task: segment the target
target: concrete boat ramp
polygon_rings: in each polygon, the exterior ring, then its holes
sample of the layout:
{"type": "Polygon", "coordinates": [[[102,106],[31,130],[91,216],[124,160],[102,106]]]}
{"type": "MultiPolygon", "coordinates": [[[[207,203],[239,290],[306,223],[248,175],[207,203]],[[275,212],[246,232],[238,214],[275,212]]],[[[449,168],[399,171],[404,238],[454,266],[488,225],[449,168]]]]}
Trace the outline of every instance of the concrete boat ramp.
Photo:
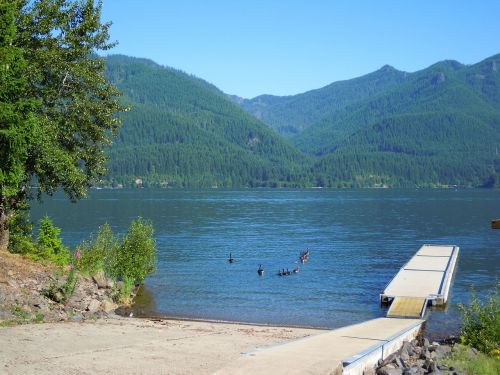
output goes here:
{"type": "Polygon", "coordinates": [[[447,302],[459,251],[457,246],[446,246],[424,245],[418,251],[399,271],[380,295],[381,303],[391,305],[388,317],[375,319],[301,339],[243,353],[239,359],[216,373],[220,375],[233,374],[347,374],[351,375],[358,374],[362,375],[366,368],[374,368],[379,360],[385,358],[399,349],[404,341],[413,339],[417,336],[424,321],[423,317],[428,304],[440,305],[447,302]]]}

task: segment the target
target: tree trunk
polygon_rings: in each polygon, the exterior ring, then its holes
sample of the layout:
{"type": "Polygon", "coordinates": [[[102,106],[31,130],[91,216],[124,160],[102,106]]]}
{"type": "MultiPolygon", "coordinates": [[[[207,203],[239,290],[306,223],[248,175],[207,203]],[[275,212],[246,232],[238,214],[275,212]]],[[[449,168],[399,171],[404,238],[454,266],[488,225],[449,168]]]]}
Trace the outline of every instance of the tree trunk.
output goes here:
{"type": "Polygon", "coordinates": [[[3,209],[0,213],[0,251],[7,251],[7,249],[9,242],[9,229],[6,223],[7,218],[3,211],[3,209]]]}

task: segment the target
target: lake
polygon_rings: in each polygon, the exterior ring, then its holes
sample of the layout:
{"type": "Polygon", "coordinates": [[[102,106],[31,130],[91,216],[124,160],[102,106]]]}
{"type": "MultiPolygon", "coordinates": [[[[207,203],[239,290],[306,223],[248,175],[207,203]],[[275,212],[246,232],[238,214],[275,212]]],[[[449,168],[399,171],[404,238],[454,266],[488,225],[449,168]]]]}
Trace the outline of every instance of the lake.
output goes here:
{"type": "Polygon", "coordinates": [[[123,234],[132,219],[141,216],[154,222],[158,251],[158,271],[146,280],[146,288],[136,307],[136,312],[155,315],[334,328],[385,315],[387,311],[379,305],[379,294],[403,264],[424,244],[454,244],[460,247],[459,261],[448,307],[444,310],[430,309],[428,329],[435,332],[456,331],[458,315],[457,303],[468,301],[472,284],[480,296],[495,285],[500,269],[500,231],[490,229],[490,219],[500,217],[500,190],[399,190],[377,189],[341,190],[318,189],[296,190],[277,189],[207,190],[138,190],[91,190],[88,199],[72,204],[61,193],[32,206],[32,217],[35,221],[47,213],[62,230],[65,244],[73,247],[86,238],[100,226],[108,221],[116,233],[123,234]],[[282,268],[294,269],[300,252],[306,248],[310,250],[310,260],[300,267],[300,273],[285,277],[275,275],[282,268]],[[266,272],[262,278],[256,273],[260,263],[266,272]],[[232,265],[227,260],[230,252],[236,260],[232,265]]]}

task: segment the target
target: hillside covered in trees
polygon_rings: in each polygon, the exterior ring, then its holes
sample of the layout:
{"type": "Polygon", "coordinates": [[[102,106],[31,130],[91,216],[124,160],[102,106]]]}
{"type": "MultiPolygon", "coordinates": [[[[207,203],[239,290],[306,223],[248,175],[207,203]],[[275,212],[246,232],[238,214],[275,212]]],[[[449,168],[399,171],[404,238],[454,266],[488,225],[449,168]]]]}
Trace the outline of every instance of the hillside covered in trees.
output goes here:
{"type": "Polygon", "coordinates": [[[251,100],[240,101],[241,106],[290,139],[299,149],[317,159],[312,171],[319,184],[329,186],[362,185],[417,186],[454,185],[477,186],[491,186],[497,184],[500,167],[498,148],[500,141],[500,55],[495,55],[475,65],[466,66],[454,61],[444,61],[414,73],[406,73],[387,66],[363,77],[335,83],[320,89],[294,96],[282,97],[261,96],[251,100]]]}
{"type": "Polygon", "coordinates": [[[202,80],[173,69],[160,66],[149,60],[122,56],[109,56],[106,62],[106,75],[124,94],[124,101],[132,109],[122,116],[123,126],[109,153],[109,179],[115,183],[130,184],[137,179],[141,179],[144,185],[205,187],[220,186],[300,186],[307,183],[307,179],[302,175],[304,166],[310,164],[309,157],[292,146],[275,132],[230,101],[215,87],[202,80]]]}
{"type": "Polygon", "coordinates": [[[500,160],[498,150],[500,139],[500,54],[474,65],[466,66],[454,61],[444,61],[414,73],[401,72],[389,66],[359,78],[333,83],[323,88],[292,96],[280,97],[265,95],[249,100],[228,96],[209,83],[171,68],[160,66],[149,60],[120,56],[111,56],[106,59],[106,75],[124,94],[123,100],[132,110],[122,115],[123,126],[109,153],[109,183],[131,185],[138,179],[151,186],[231,187],[280,186],[366,187],[379,186],[401,187],[428,186],[495,186],[499,184],[500,160]]]}

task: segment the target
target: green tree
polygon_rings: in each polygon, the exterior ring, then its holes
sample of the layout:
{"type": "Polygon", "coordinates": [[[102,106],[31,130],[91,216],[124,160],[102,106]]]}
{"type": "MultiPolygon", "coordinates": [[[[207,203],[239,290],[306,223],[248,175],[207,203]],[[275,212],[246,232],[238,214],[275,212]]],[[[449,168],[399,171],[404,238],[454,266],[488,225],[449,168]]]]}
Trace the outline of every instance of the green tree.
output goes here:
{"type": "Polygon", "coordinates": [[[22,186],[28,177],[25,168],[29,155],[28,151],[30,142],[37,130],[37,123],[33,114],[35,101],[27,99],[28,84],[26,78],[27,65],[23,57],[23,50],[13,44],[16,37],[16,30],[15,21],[18,14],[15,2],[1,2],[0,7],[0,249],[6,249],[9,240],[8,223],[13,217],[14,209],[24,197],[24,190],[22,186]]]}
{"type": "MultiPolygon", "coordinates": [[[[24,69],[18,68],[17,77],[22,81],[13,88],[9,80],[2,80],[2,91],[10,88],[28,98],[37,98],[38,104],[32,108],[34,126],[29,127],[30,131],[26,133],[21,132],[26,121],[14,120],[22,113],[15,107],[11,110],[12,114],[2,121],[2,127],[13,134],[29,134],[22,139],[3,137],[2,142],[10,146],[1,160],[2,180],[2,225],[0,232],[4,247],[8,240],[7,216],[15,212],[17,202],[26,201],[24,193],[30,181],[36,180],[39,186],[39,194],[46,193],[50,194],[61,187],[73,201],[85,196],[88,188],[105,174],[105,150],[121,124],[116,113],[127,109],[118,102],[119,91],[104,77],[104,61],[95,53],[111,49],[115,44],[109,42],[109,23],[102,24],[100,20],[102,2],[91,0],[21,0],[16,3],[18,12],[15,24],[17,31],[12,26],[12,5],[3,8],[10,9],[2,30],[2,46],[8,50],[6,57],[17,54],[26,62],[24,69]],[[10,182],[7,189],[3,180],[10,182]]],[[[6,70],[11,60],[23,66],[22,60],[11,57],[9,61],[1,63],[6,70]]]]}
{"type": "Polygon", "coordinates": [[[154,237],[154,230],[152,224],[143,220],[141,217],[132,222],[118,250],[116,263],[115,276],[120,278],[133,280],[137,285],[144,281],[145,277],[154,272],[156,268],[157,259],[156,254],[156,243],[154,237]]]}
{"type": "Polygon", "coordinates": [[[69,259],[69,251],[63,244],[60,235],[61,229],[53,225],[51,220],[47,215],[39,221],[39,229],[36,246],[37,249],[35,253],[29,255],[38,260],[49,260],[56,264],[63,265],[67,264],[69,259]]]}

